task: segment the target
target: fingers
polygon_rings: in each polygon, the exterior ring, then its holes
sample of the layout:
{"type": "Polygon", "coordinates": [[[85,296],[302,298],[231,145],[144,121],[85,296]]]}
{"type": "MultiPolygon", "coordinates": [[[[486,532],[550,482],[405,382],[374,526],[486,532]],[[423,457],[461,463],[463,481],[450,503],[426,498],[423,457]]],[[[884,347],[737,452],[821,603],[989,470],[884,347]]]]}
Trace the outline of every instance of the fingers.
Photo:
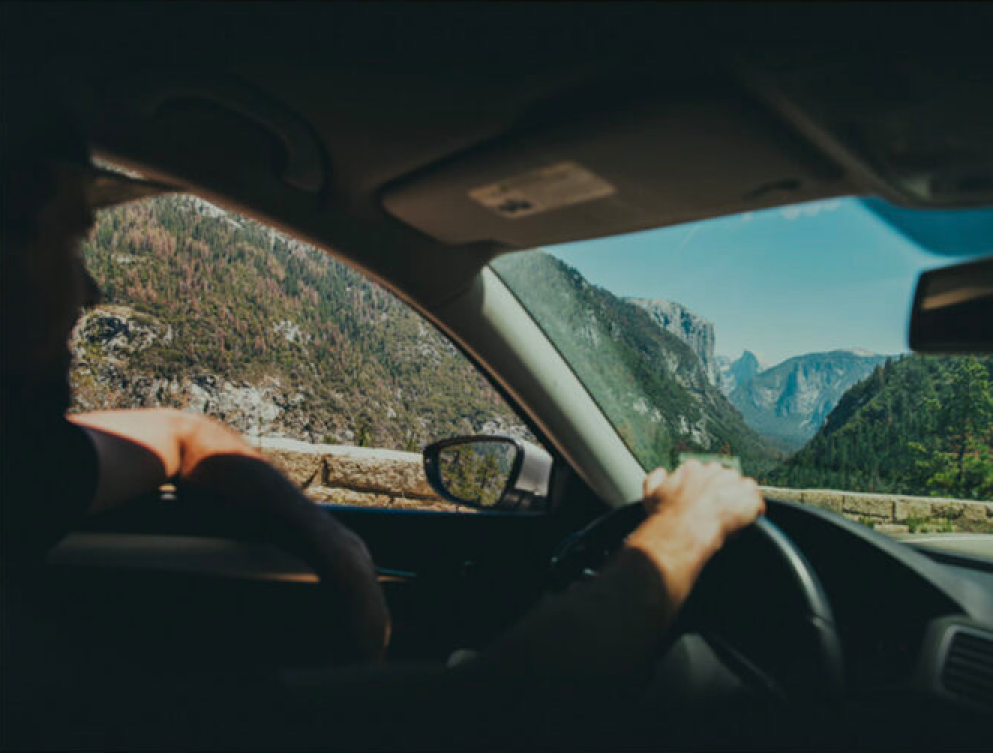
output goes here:
{"type": "Polygon", "coordinates": [[[664,468],[657,468],[646,476],[643,483],[644,497],[643,503],[648,514],[657,513],[662,507],[709,507],[728,533],[746,525],[765,511],[765,503],[753,478],[744,478],[736,471],[717,463],[703,464],[695,460],[688,460],[672,473],[668,473],[664,468]]]}
{"type": "Polygon", "coordinates": [[[671,473],[661,469],[652,470],[644,480],[646,519],[627,539],[627,545],[643,552],[659,567],[671,603],[677,608],[689,593],[699,573],[708,559],[721,548],[729,535],[751,523],[763,511],[765,506],[755,481],[717,463],[703,464],[690,460],[671,473]]]}
{"type": "Polygon", "coordinates": [[[668,478],[668,471],[663,467],[658,467],[647,474],[643,482],[643,494],[646,498],[654,494],[657,489],[668,478]]]}

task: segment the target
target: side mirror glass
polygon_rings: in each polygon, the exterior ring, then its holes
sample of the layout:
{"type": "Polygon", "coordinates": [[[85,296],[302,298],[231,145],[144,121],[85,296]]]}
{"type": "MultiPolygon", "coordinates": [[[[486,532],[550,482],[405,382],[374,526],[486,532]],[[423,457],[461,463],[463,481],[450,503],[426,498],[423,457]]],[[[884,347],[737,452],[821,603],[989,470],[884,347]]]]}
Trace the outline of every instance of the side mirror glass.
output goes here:
{"type": "Polygon", "coordinates": [[[993,353],[993,256],[982,260],[954,265],[922,273],[919,278],[911,315],[909,344],[912,350],[923,353],[993,353]]]}
{"type": "Polygon", "coordinates": [[[445,499],[460,505],[484,509],[509,509],[533,511],[544,508],[547,499],[552,461],[551,457],[539,447],[511,437],[493,436],[472,436],[444,440],[428,446],[423,452],[425,472],[429,483],[445,499]]]}

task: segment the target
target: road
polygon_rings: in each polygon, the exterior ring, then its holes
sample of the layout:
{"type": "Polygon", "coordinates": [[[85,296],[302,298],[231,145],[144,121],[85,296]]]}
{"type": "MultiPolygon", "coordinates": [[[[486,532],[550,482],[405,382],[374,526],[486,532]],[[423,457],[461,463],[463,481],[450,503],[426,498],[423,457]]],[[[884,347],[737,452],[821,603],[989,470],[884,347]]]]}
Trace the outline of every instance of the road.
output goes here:
{"type": "Polygon", "coordinates": [[[993,534],[945,533],[929,533],[925,534],[895,534],[894,537],[916,546],[929,547],[966,554],[981,556],[993,559],[993,534]]]}

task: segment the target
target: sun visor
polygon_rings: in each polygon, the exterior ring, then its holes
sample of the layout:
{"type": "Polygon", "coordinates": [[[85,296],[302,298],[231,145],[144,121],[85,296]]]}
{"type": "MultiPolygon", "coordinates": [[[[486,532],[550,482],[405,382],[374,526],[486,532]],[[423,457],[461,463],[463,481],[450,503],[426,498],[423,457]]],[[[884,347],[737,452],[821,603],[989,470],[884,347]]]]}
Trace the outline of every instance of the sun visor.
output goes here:
{"type": "Polygon", "coordinates": [[[94,120],[92,135],[96,151],[107,154],[117,162],[154,170],[155,164],[169,164],[169,173],[180,180],[213,187],[220,193],[232,193],[264,186],[269,190],[289,189],[302,195],[317,196],[327,183],[326,156],[322,146],[305,122],[297,114],[263,92],[237,78],[182,70],[141,69],[124,74],[107,85],[109,99],[92,105],[94,120]]]}
{"type": "Polygon", "coordinates": [[[518,249],[615,234],[845,193],[840,171],[767,114],[741,98],[645,108],[505,139],[420,173],[389,188],[382,197],[386,209],[397,218],[437,240],[451,244],[493,241],[518,249]]]}

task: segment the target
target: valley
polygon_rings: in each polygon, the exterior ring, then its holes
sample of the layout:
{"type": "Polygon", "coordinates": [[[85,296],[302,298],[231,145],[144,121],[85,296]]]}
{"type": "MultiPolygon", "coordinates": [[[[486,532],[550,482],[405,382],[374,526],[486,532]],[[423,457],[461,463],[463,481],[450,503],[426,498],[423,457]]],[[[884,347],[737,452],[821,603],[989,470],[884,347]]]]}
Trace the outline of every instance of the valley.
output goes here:
{"type": "MultiPolygon", "coordinates": [[[[398,299],[322,252],[191,196],[157,198],[103,212],[83,251],[86,263],[104,292],[104,302],[81,318],[72,338],[74,411],[167,405],[213,416],[247,436],[414,452],[431,441],[459,434],[506,434],[531,439],[530,432],[470,363],[442,336],[398,299]]],[[[492,264],[558,347],[643,465],[674,467],[686,453],[738,456],[745,471],[772,485],[796,488],[834,488],[981,499],[993,497],[993,386],[991,359],[910,356],[900,358],[851,349],[802,354],[770,366],[749,350],[734,361],[714,352],[719,333],[712,322],[673,300],[621,298],[585,280],[579,272],[549,254],[539,251],[501,256],[492,264]]]]}

